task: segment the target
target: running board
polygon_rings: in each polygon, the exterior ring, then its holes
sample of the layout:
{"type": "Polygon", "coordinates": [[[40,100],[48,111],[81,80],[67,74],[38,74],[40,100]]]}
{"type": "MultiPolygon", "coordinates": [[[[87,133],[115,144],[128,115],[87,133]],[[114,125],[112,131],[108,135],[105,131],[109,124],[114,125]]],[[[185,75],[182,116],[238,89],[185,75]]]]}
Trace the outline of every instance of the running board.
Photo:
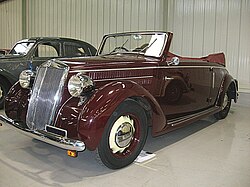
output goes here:
{"type": "Polygon", "coordinates": [[[220,107],[212,107],[214,108],[210,108],[206,110],[193,114],[188,115],[181,117],[176,118],[169,120],[167,120],[167,126],[172,127],[174,127],[189,121],[193,120],[197,118],[202,118],[204,116],[208,116],[220,111],[220,107]]]}

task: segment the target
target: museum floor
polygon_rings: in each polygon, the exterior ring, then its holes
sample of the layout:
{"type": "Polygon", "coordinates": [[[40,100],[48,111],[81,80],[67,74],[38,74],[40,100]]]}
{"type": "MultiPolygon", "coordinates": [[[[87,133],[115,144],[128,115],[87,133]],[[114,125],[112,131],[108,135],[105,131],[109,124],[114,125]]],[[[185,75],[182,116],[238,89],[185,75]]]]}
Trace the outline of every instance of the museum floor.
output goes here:
{"type": "Polygon", "coordinates": [[[232,106],[230,114],[225,120],[217,121],[212,117],[204,119],[178,130],[156,138],[152,138],[149,134],[144,150],[155,153],[156,157],[143,163],[135,163],[123,169],[117,170],[111,170],[100,164],[96,157],[96,153],[87,151],[80,153],[77,158],[72,158],[67,156],[65,151],[55,147],[27,137],[15,131],[4,124],[0,128],[0,186],[8,187],[39,186],[109,186],[116,186],[123,187],[134,186],[139,187],[139,186],[198,187],[209,187],[213,186],[224,187],[250,187],[250,94],[241,94],[239,102],[232,106]]]}

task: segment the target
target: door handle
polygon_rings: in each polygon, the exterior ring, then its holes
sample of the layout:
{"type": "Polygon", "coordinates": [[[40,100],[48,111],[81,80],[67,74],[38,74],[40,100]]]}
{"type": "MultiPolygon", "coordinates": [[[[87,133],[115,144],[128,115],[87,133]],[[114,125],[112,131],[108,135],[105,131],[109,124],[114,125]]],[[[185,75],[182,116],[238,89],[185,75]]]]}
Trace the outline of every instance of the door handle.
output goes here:
{"type": "Polygon", "coordinates": [[[169,77],[165,76],[164,79],[164,80],[169,81],[169,80],[173,80],[174,78],[169,77]]]}

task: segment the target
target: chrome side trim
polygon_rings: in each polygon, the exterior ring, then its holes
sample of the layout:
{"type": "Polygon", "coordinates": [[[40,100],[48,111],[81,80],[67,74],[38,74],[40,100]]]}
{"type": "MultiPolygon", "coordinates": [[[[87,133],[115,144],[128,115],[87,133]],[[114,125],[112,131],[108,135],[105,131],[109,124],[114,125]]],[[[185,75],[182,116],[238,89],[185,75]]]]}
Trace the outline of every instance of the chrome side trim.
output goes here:
{"type": "Polygon", "coordinates": [[[165,81],[169,81],[175,79],[170,77],[165,76],[164,79],[165,81]]]}
{"type": "Polygon", "coordinates": [[[213,107],[195,114],[192,114],[177,118],[169,120],[167,120],[167,124],[173,127],[183,123],[184,122],[192,119],[197,118],[206,114],[209,113],[217,112],[217,111],[221,110],[220,107],[213,107]]]}
{"type": "Polygon", "coordinates": [[[215,86],[215,72],[212,72],[212,88],[216,87],[215,86]]]}
{"type": "Polygon", "coordinates": [[[3,115],[0,115],[0,121],[2,121],[14,128],[25,135],[36,139],[49,144],[63,149],[70,150],[79,151],[83,151],[85,150],[85,146],[84,142],[77,140],[72,139],[60,136],[60,135],[55,134],[47,132],[43,130],[31,130],[27,128],[22,127],[19,123],[13,122],[15,121],[3,115]]]}
{"type": "Polygon", "coordinates": [[[171,69],[188,68],[211,68],[211,67],[215,69],[225,69],[225,67],[219,66],[156,66],[154,67],[145,67],[129,68],[122,68],[106,69],[99,69],[83,70],[78,70],[68,71],[71,73],[79,73],[79,72],[83,73],[88,72],[94,72],[111,71],[125,71],[138,70],[155,69],[171,69]]]}
{"type": "Polygon", "coordinates": [[[155,76],[142,76],[140,77],[127,77],[119,78],[105,79],[95,80],[96,82],[103,81],[107,81],[120,80],[124,80],[137,79],[152,78],[155,76]]]}

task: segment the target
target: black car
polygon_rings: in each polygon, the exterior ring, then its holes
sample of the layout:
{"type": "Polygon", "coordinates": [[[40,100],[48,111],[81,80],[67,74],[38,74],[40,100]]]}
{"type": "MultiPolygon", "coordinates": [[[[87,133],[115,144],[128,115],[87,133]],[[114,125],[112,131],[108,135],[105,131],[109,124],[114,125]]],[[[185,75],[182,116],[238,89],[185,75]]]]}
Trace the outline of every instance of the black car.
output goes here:
{"type": "Polygon", "coordinates": [[[38,66],[49,59],[54,58],[73,57],[94,56],[96,53],[96,48],[90,44],[86,42],[74,39],[68,38],[41,37],[36,37],[32,38],[26,39],[17,42],[7,55],[3,56],[0,56],[0,108],[3,108],[3,99],[12,85],[17,81],[21,72],[26,69],[30,69],[35,70],[37,66],[38,66]]]}

